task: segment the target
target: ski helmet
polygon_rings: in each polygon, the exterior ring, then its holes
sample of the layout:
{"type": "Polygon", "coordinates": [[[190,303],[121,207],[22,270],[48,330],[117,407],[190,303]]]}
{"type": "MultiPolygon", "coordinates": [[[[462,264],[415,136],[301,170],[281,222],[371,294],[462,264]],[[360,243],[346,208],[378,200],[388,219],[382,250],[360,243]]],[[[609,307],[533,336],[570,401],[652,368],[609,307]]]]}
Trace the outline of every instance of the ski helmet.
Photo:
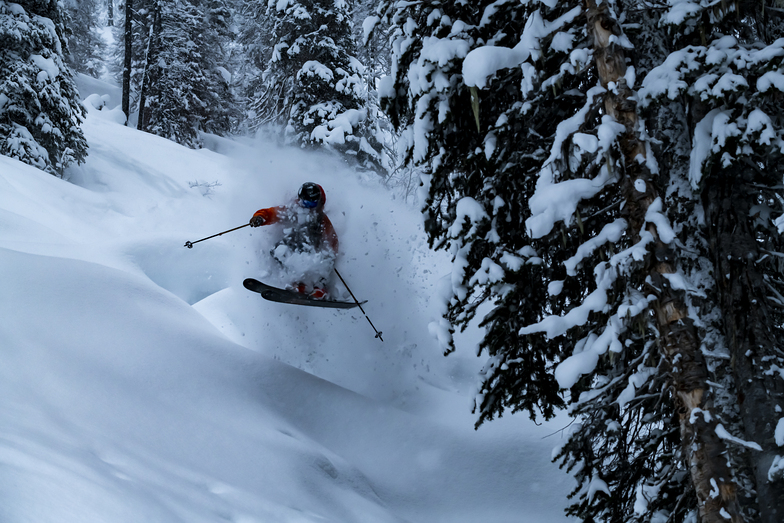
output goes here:
{"type": "Polygon", "coordinates": [[[302,206],[308,208],[314,208],[324,203],[325,197],[323,190],[319,185],[312,182],[306,182],[301,187],[298,192],[299,201],[302,206]]]}

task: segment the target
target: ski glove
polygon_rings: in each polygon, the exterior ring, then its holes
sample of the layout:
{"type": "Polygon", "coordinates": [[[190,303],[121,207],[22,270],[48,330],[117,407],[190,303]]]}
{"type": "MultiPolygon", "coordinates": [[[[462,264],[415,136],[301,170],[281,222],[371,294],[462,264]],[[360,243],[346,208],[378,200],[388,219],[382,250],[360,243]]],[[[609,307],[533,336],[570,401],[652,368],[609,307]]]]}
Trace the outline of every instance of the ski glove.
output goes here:
{"type": "Polygon", "coordinates": [[[272,224],[278,222],[279,218],[278,212],[281,208],[272,207],[272,208],[261,209],[256,212],[253,216],[250,221],[250,225],[253,227],[257,227],[268,224],[272,224]]]}

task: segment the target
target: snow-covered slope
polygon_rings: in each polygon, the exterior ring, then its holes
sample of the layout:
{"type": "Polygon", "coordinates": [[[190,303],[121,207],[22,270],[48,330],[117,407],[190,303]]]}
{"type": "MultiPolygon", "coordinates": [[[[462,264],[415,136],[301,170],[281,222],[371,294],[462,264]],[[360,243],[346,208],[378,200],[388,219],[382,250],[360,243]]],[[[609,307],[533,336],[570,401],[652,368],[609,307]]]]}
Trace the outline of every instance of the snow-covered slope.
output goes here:
{"type": "MultiPolygon", "coordinates": [[[[107,108],[91,110],[85,126],[91,152],[86,164],[72,169],[66,182],[0,155],[0,521],[16,523],[169,522],[560,522],[570,480],[548,461],[562,424],[538,427],[521,417],[507,417],[474,431],[470,410],[471,388],[479,361],[470,354],[478,333],[467,333],[459,341],[470,349],[444,359],[427,329],[438,313],[431,301],[448,269],[447,259],[427,251],[417,211],[394,199],[377,181],[348,170],[332,158],[262,143],[240,144],[216,138],[209,140],[210,150],[193,151],[119,125],[114,88],[81,78],[82,93],[106,94],[107,108]],[[263,276],[274,230],[246,228],[184,249],[184,243],[244,224],[256,209],[286,202],[307,179],[321,183],[328,193],[327,210],[341,238],[340,270],[385,338],[380,342],[360,312],[313,309],[269,303],[242,288],[242,278],[263,276]]],[[[97,95],[87,105],[100,105],[97,95]]]]}

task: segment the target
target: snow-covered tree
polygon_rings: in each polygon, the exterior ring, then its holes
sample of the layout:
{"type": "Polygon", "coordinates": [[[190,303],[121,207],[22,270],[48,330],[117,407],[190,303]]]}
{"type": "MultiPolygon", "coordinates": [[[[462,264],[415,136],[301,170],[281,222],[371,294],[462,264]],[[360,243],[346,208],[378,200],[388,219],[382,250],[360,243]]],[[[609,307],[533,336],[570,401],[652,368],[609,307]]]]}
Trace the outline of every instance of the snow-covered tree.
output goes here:
{"type": "Polygon", "coordinates": [[[378,79],[389,74],[391,70],[391,58],[392,54],[389,39],[380,32],[373,32],[372,29],[378,18],[375,12],[378,2],[374,0],[357,0],[354,5],[352,15],[353,35],[354,41],[361,43],[357,47],[356,55],[364,67],[364,75],[370,91],[375,91],[378,79]]]}
{"type": "MultiPolygon", "coordinates": [[[[679,166],[684,179],[699,200],[702,219],[699,230],[707,244],[704,255],[712,262],[713,277],[708,294],[718,312],[716,327],[722,338],[713,350],[719,350],[724,359],[715,366],[717,374],[729,382],[728,393],[736,399],[737,435],[750,442],[740,457],[749,468],[755,495],[747,512],[761,522],[780,521],[784,510],[784,469],[781,465],[784,423],[777,429],[782,412],[784,356],[775,342],[781,335],[784,274],[781,258],[782,168],[784,164],[784,36],[784,17],[779,4],[762,2],[707,6],[685,10],[674,4],[663,12],[660,23],[677,39],[671,53],[645,76],[639,93],[642,105],[671,129],[679,128],[679,120],[689,122],[682,139],[690,140],[679,166]]],[[[656,133],[664,141],[672,138],[663,130],[656,133]]]]}
{"type": "Polygon", "coordinates": [[[15,3],[0,0],[0,154],[12,157],[56,175],[62,175],[65,168],[73,162],[81,162],[86,155],[87,145],[80,127],[84,111],[80,104],[72,75],[63,58],[65,48],[63,14],[60,4],[55,0],[34,0],[15,3]]]}
{"type": "Polygon", "coordinates": [[[200,132],[225,135],[230,129],[235,110],[234,99],[229,89],[230,74],[223,66],[226,44],[231,36],[231,14],[224,1],[218,0],[183,1],[173,4],[155,1],[150,12],[149,29],[142,58],[139,128],[192,147],[200,147],[200,132]]]}
{"type": "Polygon", "coordinates": [[[261,117],[252,109],[252,105],[259,105],[259,100],[265,96],[265,89],[262,72],[267,68],[268,57],[271,53],[270,40],[267,36],[271,29],[272,20],[267,18],[267,3],[254,0],[240,0],[238,7],[238,24],[239,28],[237,42],[239,46],[238,52],[239,56],[235,76],[238,94],[247,116],[240,124],[242,130],[247,132],[249,128],[254,132],[262,123],[261,117]]]}
{"type": "Polygon", "coordinates": [[[476,401],[479,424],[509,410],[549,416],[566,404],[576,419],[557,458],[579,480],[569,512],[586,521],[775,521],[784,510],[782,475],[782,355],[774,343],[782,324],[780,232],[776,219],[782,214],[782,50],[781,28],[759,4],[701,4],[673,1],[648,10],[632,2],[491,1],[419,3],[389,0],[379,5],[380,20],[392,27],[393,68],[381,102],[409,139],[408,160],[424,170],[426,227],[436,248],[449,248],[454,257],[452,288],[438,336],[453,351],[452,332],[474,320],[481,305],[490,303],[491,311],[478,319],[487,332],[479,347],[489,355],[476,401]]]}
{"type": "Polygon", "coordinates": [[[101,75],[105,67],[104,63],[107,47],[99,31],[99,15],[102,4],[101,0],[67,0],[65,4],[68,20],[67,26],[68,32],[68,53],[66,57],[68,64],[74,71],[83,73],[97,78],[101,75]]]}
{"type": "Polygon", "coordinates": [[[115,53],[116,61],[113,70],[124,75],[123,81],[128,113],[139,111],[135,123],[138,128],[173,140],[191,147],[200,147],[199,132],[227,134],[238,115],[236,100],[230,89],[231,72],[225,67],[230,45],[234,38],[232,11],[224,0],[191,0],[172,3],[159,0],[135,0],[131,11],[131,24],[117,34],[118,47],[115,53]]]}
{"type": "Polygon", "coordinates": [[[251,130],[270,125],[279,127],[285,141],[307,147],[322,146],[342,152],[362,167],[382,173],[389,168],[379,137],[382,132],[368,103],[368,92],[363,78],[364,67],[356,57],[349,0],[270,0],[264,9],[256,8],[247,12],[253,16],[246,26],[243,39],[259,68],[263,68],[261,81],[251,86],[255,92],[250,95],[251,130]]]}

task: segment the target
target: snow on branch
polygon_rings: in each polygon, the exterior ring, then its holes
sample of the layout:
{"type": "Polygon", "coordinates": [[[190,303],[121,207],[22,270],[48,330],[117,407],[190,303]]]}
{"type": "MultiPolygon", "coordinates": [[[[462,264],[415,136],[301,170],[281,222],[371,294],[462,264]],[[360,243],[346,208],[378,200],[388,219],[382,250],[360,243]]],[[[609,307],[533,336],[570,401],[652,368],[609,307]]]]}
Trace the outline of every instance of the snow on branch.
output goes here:
{"type": "MultiPolygon", "coordinates": [[[[367,109],[349,109],[336,115],[330,119],[326,120],[324,124],[316,126],[311,133],[311,140],[331,145],[343,145],[346,141],[346,137],[353,135],[354,131],[361,123],[367,119],[367,109]]],[[[334,109],[331,104],[326,103],[324,104],[317,104],[312,107],[316,111],[321,105],[326,114],[331,114],[330,111],[334,109]]]]}
{"type": "MultiPolygon", "coordinates": [[[[572,328],[587,323],[590,312],[605,312],[608,305],[608,291],[616,280],[617,272],[607,263],[602,263],[596,267],[595,271],[597,288],[592,292],[578,305],[562,316],[554,315],[547,316],[537,323],[526,326],[519,330],[520,335],[536,333],[544,333],[550,339],[563,335],[572,328]]],[[[610,343],[606,343],[608,348],[610,343]]]]}
{"type": "Polygon", "coordinates": [[[499,70],[520,66],[530,55],[528,49],[519,45],[514,48],[487,46],[480,47],[471,51],[464,60],[462,71],[464,83],[470,87],[485,88],[490,78],[494,76],[499,70]]]}
{"type": "MultiPolygon", "coordinates": [[[[569,33],[558,33],[564,26],[574,21],[582,12],[582,8],[579,5],[551,22],[543,18],[539,10],[534,11],[528,19],[518,44],[513,48],[497,46],[482,46],[474,49],[465,56],[462,71],[465,85],[482,89],[486,87],[490,79],[500,70],[518,67],[530,58],[535,61],[541,57],[541,41],[556,33],[559,38],[553,38],[555,50],[563,50],[568,49],[573,38],[569,33]]],[[[486,11],[483,21],[489,15],[486,11]]]]}
{"type": "Polygon", "coordinates": [[[754,442],[749,442],[733,436],[725,429],[721,423],[718,423],[716,426],[715,431],[719,438],[734,443],[741,445],[745,447],[753,450],[762,451],[762,447],[758,444],[754,442]]]}
{"type": "MultiPolygon", "coordinates": [[[[558,124],[550,155],[539,174],[536,189],[529,202],[531,216],[525,221],[530,237],[541,238],[550,232],[558,221],[570,223],[577,206],[582,199],[593,197],[610,179],[610,172],[604,165],[596,179],[575,179],[556,182],[555,178],[558,171],[554,165],[555,161],[562,158],[565,143],[575,135],[583,124],[594,104],[595,99],[607,91],[602,86],[596,86],[588,90],[586,104],[574,115],[558,124]]],[[[610,144],[600,139],[597,144],[597,151],[601,142],[601,147],[607,148],[610,144]]],[[[607,124],[613,125],[608,119],[607,124]]]]}
{"type": "Polygon", "coordinates": [[[303,75],[320,77],[325,83],[331,83],[334,77],[334,73],[330,68],[315,60],[309,60],[304,63],[297,75],[298,80],[303,75]]]}
{"type": "Polygon", "coordinates": [[[606,243],[614,243],[618,241],[626,230],[628,225],[625,219],[619,218],[613,222],[605,225],[598,235],[588,240],[579,246],[575,255],[571,257],[564,262],[568,275],[572,276],[576,275],[576,268],[583,260],[592,254],[602,245],[606,243]]]}

